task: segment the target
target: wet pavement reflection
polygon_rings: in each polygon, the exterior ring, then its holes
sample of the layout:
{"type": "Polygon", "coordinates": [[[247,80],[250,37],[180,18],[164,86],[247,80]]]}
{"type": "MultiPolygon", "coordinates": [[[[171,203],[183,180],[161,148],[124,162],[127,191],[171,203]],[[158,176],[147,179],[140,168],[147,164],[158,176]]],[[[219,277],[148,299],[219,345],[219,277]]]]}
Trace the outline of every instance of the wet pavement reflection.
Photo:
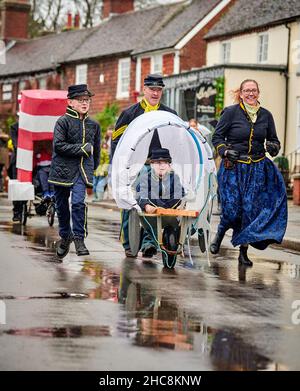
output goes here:
{"type": "MultiPolygon", "coordinates": [[[[74,345],[79,352],[71,364],[79,369],[95,367],[99,358],[100,341],[106,336],[110,342],[106,347],[110,366],[117,348],[120,362],[113,369],[127,369],[133,364],[139,370],[158,365],[160,358],[164,360],[161,367],[178,369],[253,370],[299,369],[300,329],[291,323],[291,302],[300,298],[300,263],[284,262],[284,254],[282,250],[283,261],[273,261],[257,258],[252,269],[240,267],[236,263],[237,252],[233,249],[223,249],[220,255],[211,259],[211,266],[207,264],[205,256],[199,257],[198,249],[192,246],[193,258],[196,262],[194,268],[186,267],[186,259],[179,259],[175,271],[163,270],[159,256],[150,261],[143,259],[123,259],[123,252],[117,241],[119,234],[119,223],[116,219],[92,218],[90,226],[90,256],[77,258],[73,249],[63,262],[56,259],[55,254],[56,228],[36,223],[25,227],[6,220],[0,221],[0,233],[12,235],[12,248],[29,256],[44,275],[51,273],[53,289],[46,288],[37,294],[14,294],[0,289],[0,299],[22,312],[20,305],[38,306],[40,313],[32,326],[30,319],[26,326],[16,320],[16,326],[0,328],[0,346],[5,340],[5,351],[10,351],[10,342],[4,338],[34,338],[38,340],[82,340],[81,345],[74,345]],[[132,357],[132,363],[127,362],[126,356],[132,357]],[[147,362],[141,360],[141,354],[147,362]],[[93,359],[91,351],[96,355],[93,359]]],[[[51,357],[62,361],[68,369],[71,352],[62,353],[63,346],[53,342],[47,349],[51,349],[51,357]]]]}

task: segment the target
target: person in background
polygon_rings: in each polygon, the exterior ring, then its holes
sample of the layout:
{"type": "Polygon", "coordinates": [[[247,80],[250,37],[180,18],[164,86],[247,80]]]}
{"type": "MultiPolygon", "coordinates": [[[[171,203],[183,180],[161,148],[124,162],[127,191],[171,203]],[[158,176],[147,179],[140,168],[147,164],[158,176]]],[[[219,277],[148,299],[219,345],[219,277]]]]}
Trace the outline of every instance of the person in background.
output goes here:
{"type": "Polygon", "coordinates": [[[35,154],[35,164],[37,168],[37,178],[40,184],[42,191],[42,195],[44,200],[48,200],[52,197],[54,196],[54,185],[48,182],[52,156],[52,153],[48,151],[48,149],[43,145],[38,153],[35,154]]]}
{"type": "Polygon", "coordinates": [[[204,125],[200,125],[198,121],[194,118],[191,118],[188,122],[190,127],[191,127],[199,132],[203,137],[207,138],[211,133],[211,131],[205,126],[204,125]]]}
{"type": "Polygon", "coordinates": [[[107,143],[108,149],[109,155],[111,151],[112,137],[112,133],[113,135],[114,128],[113,126],[109,126],[107,129],[105,136],[105,142],[107,143]]]}
{"type": "Polygon", "coordinates": [[[8,169],[9,163],[9,151],[7,145],[7,144],[9,137],[6,133],[2,133],[0,130],[0,192],[4,192],[4,182],[5,178],[3,177],[4,173],[8,169]]]}
{"type": "Polygon", "coordinates": [[[103,142],[101,147],[100,162],[99,166],[97,168],[94,173],[93,184],[93,197],[94,195],[92,202],[95,202],[102,201],[104,197],[104,193],[107,182],[108,177],[109,161],[109,156],[108,145],[105,140],[105,142],[103,142]]]}
{"type": "Polygon", "coordinates": [[[266,157],[266,151],[272,158],[279,153],[280,147],[272,114],[260,105],[259,98],[260,91],[257,81],[246,78],[235,92],[235,104],[224,109],[215,130],[212,141],[216,150],[222,159],[221,165],[218,172],[218,182],[222,211],[217,233],[210,247],[211,252],[215,254],[219,252],[220,246],[226,231],[231,228],[233,229],[232,242],[233,246],[239,246],[239,264],[252,267],[252,263],[247,254],[249,245],[261,250],[265,249],[270,243],[281,243],[287,226],[287,199],[285,185],[281,174],[271,160],[266,157]]]}

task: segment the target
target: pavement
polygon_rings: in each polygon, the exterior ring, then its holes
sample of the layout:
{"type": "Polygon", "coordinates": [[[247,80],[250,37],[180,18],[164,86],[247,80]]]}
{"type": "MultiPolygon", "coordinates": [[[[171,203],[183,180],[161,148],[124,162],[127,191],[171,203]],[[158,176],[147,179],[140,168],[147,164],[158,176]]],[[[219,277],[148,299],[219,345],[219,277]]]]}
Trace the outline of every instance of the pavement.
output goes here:
{"type": "MultiPolygon", "coordinates": [[[[275,243],[272,247],[280,247],[296,251],[300,251],[300,206],[293,204],[292,200],[288,200],[288,223],[286,233],[284,237],[283,241],[280,245],[275,243]]],[[[109,209],[113,211],[120,211],[114,200],[107,199],[100,202],[92,202],[92,196],[88,196],[87,203],[102,208],[109,209]]],[[[212,223],[212,230],[214,234],[216,232],[219,221],[219,217],[217,214],[217,210],[213,210],[212,223]]],[[[231,232],[225,234],[229,237],[231,237],[231,232]]],[[[194,236],[191,243],[193,244],[193,240],[198,241],[194,236]]]]}

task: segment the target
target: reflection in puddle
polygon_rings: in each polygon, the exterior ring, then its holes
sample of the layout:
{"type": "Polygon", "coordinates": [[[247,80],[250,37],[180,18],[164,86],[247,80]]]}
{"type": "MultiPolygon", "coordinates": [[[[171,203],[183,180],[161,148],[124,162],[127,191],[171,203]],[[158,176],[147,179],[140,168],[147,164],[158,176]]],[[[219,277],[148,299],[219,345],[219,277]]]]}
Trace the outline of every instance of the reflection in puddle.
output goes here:
{"type": "Polygon", "coordinates": [[[98,262],[88,261],[84,261],[83,264],[82,271],[86,274],[97,284],[96,288],[89,290],[88,297],[91,299],[98,299],[107,300],[115,302],[118,302],[118,294],[119,278],[119,274],[117,274],[111,270],[104,268],[103,264],[98,262]]]}
{"type": "Polygon", "coordinates": [[[109,326],[69,326],[67,327],[54,327],[50,328],[46,327],[40,327],[25,329],[14,329],[5,331],[2,333],[17,336],[28,336],[32,337],[53,338],[73,338],[90,337],[94,337],[111,336],[111,334],[109,326]]]}

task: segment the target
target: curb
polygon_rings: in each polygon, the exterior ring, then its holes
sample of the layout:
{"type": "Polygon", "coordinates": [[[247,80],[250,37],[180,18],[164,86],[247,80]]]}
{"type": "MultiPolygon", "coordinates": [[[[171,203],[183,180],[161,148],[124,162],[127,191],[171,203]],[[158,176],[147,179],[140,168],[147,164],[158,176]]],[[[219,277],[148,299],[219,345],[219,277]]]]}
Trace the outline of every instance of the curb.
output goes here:
{"type": "MultiPolygon", "coordinates": [[[[287,249],[295,251],[300,252],[300,240],[298,239],[291,238],[285,237],[287,238],[284,238],[281,244],[274,244],[270,245],[270,247],[275,248],[280,248],[287,249]]],[[[91,205],[104,208],[106,209],[110,209],[114,211],[118,211],[120,210],[115,203],[105,202],[94,203],[90,202],[87,204],[91,205]]],[[[191,238],[191,244],[196,245],[198,245],[198,241],[197,238],[191,238]]],[[[217,231],[212,231],[213,236],[216,232],[217,231]]],[[[229,235],[225,235],[229,237],[231,236],[229,235]]]]}

